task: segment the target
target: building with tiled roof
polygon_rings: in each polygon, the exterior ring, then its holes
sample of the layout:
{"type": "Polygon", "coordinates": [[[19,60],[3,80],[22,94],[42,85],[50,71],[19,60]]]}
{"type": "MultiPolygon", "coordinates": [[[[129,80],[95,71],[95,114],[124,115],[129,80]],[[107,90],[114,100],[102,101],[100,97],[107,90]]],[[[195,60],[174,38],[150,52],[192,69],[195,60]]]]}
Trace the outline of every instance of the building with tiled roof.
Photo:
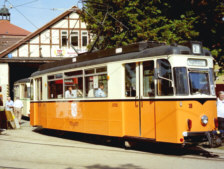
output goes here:
{"type": "Polygon", "coordinates": [[[5,7],[4,7],[0,9],[0,52],[11,46],[29,34],[30,34],[30,32],[17,26],[10,23],[10,14],[7,8],[5,7]]]}

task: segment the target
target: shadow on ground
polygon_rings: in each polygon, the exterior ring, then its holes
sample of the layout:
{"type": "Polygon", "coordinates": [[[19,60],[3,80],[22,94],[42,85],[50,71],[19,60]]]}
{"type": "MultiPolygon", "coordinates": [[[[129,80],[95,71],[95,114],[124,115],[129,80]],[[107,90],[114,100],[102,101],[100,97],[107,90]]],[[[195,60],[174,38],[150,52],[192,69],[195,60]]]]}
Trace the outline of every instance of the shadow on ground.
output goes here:
{"type": "MultiPolygon", "coordinates": [[[[145,152],[157,154],[162,154],[167,155],[178,156],[191,155],[209,158],[218,158],[219,156],[212,153],[204,149],[200,146],[189,145],[184,147],[179,145],[174,144],[162,143],[154,143],[143,141],[138,140],[136,141],[132,141],[131,148],[126,148],[124,145],[124,140],[121,138],[104,136],[78,133],[63,131],[48,129],[37,128],[32,131],[39,133],[40,134],[41,134],[50,136],[55,137],[72,140],[98,145],[104,145],[128,150],[134,150],[140,152],[145,152]]],[[[91,165],[89,168],[91,169],[91,165]]],[[[101,167],[97,167],[95,168],[99,168],[101,167]]],[[[106,166],[101,166],[104,167],[106,166]]]]}

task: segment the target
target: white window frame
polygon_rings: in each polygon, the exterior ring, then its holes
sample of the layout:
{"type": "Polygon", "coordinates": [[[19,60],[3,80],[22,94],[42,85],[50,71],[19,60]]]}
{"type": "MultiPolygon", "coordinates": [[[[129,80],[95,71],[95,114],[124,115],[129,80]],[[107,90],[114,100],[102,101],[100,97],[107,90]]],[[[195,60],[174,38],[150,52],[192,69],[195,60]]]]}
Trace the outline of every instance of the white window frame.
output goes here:
{"type": "Polygon", "coordinates": [[[69,47],[68,46],[68,31],[64,30],[61,30],[61,47],[69,47]],[[67,45],[63,46],[62,38],[64,34],[65,36],[65,34],[62,33],[65,32],[66,32],[66,40],[67,38],[66,43],[66,44],[67,45]]]}
{"type": "Polygon", "coordinates": [[[88,31],[81,31],[81,47],[87,47],[88,45],[89,37],[88,39],[88,31]],[[86,36],[87,38],[87,45],[85,46],[83,46],[83,37],[86,36]],[[86,35],[83,35],[83,33],[87,33],[86,35]]]}

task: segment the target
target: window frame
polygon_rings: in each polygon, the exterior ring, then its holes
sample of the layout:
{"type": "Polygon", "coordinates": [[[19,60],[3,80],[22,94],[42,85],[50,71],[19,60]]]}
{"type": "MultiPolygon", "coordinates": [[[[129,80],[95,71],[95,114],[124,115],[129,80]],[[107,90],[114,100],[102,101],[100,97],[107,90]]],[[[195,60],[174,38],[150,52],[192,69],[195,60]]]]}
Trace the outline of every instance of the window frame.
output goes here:
{"type": "Polygon", "coordinates": [[[61,30],[61,38],[60,36],[61,40],[61,47],[68,47],[68,31],[66,30],[61,30]],[[63,45],[63,36],[67,37],[66,38],[66,45],[63,45]],[[66,35],[63,35],[63,33],[66,33],[66,35]]]}

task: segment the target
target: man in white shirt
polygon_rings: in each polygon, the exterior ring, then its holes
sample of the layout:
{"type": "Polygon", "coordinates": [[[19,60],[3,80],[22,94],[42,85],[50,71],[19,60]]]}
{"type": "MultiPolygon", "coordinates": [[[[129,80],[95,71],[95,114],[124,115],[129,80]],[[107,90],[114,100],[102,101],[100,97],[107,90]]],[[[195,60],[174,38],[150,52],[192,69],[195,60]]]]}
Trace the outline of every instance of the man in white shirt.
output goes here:
{"type": "Polygon", "coordinates": [[[71,85],[65,93],[65,98],[76,98],[77,96],[77,91],[72,89],[71,85]]]}
{"type": "Polygon", "coordinates": [[[224,130],[224,91],[220,91],[218,94],[217,103],[217,110],[218,122],[218,126],[219,130],[224,130]]]}
{"type": "Polygon", "coordinates": [[[7,97],[7,100],[5,105],[6,109],[6,111],[13,111],[13,105],[14,103],[11,99],[11,97],[7,97]]]}
{"type": "Polygon", "coordinates": [[[21,100],[20,101],[19,97],[16,97],[16,99],[13,106],[14,106],[14,111],[15,115],[18,120],[19,123],[21,123],[21,119],[22,115],[23,104],[21,100]]]}
{"type": "Polygon", "coordinates": [[[95,97],[106,97],[106,95],[103,89],[104,89],[104,85],[101,83],[99,87],[95,92],[95,97]]]}

